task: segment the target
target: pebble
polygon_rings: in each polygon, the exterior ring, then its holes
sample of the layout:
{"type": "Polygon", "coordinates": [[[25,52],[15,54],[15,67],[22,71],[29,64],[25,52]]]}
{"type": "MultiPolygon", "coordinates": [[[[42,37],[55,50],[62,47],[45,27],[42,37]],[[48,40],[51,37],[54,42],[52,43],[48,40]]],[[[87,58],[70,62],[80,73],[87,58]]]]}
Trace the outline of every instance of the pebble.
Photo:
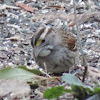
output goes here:
{"type": "Polygon", "coordinates": [[[37,7],[35,8],[41,9],[42,7],[42,5],[38,3],[34,3],[36,4],[32,4],[32,7],[37,7]]]}
{"type": "Polygon", "coordinates": [[[40,12],[44,14],[45,14],[49,12],[48,9],[45,9],[40,12]]]}
{"type": "Polygon", "coordinates": [[[0,51],[0,58],[5,59],[7,58],[7,55],[4,53],[6,52],[0,51]]]}
{"type": "Polygon", "coordinates": [[[20,3],[24,3],[26,1],[24,0],[13,0],[16,2],[20,3]]]}
{"type": "Polygon", "coordinates": [[[100,30],[95,30],[95,32],[93,34],[96,36],[100,37],[100,30]]]}
{"type": "Polygon", "coordinates": [[[96,43],[96,41],[90,38],[91,39],[87,39],[86,44],[88,46],[92,44],[96,43]]]}
{"type": "Polygon", "coordinates": [[[22,29],[21,32],[28,34],[32,34],[34,32],[32,30],[28,29],[22,29]]]}
{"type": "Polygon", "coordinates": [[[25,65],[25,60],[21,60],[19,65],[25,65]]]}
{"type": "Polygon", "coordinates": [[[11,18],[9,21],[10,24],[18,24],[19,22],[19,20],[14,18],[11,18]]]}
{"type": "Polygon", "coordinates": [[[15,66],[12,62],[8,62],[8,66],[12,67],[15,66]]]}
{"type": "Polygon", "coordinates": [[[4,12],[2,11],[4,10],[0,9],[0,13],[4,12]]]}

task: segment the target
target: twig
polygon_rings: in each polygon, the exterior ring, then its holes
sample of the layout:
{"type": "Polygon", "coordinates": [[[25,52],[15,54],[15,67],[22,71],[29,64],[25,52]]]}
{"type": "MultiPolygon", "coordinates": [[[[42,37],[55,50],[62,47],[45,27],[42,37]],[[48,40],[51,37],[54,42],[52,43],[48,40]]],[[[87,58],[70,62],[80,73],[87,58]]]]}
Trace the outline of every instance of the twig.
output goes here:
{"type": "Polygon", "coordinates": [[[49,74],[41,70],[40,69],[41,72],[50,78],[52,78],[49,74]]]}
{"type": "Polygon", "coordinates": [[[0,3],[0,9],[2,10],[7,8],[14,9],[19,9],[21,8],[14,6],[10,6],[5,4],[1,5],[0,3]]]}
{"type": "MultiPolygon", "coordinates": [[[[44,64],[45,71],[47,74],[47,67],[45,61],[44,64]]],[[[49,83],[48,79],[49,77],[47,75],[47,89],[49,87],[49,83]]]]}
{"type": "MultiPolygon", "coordinates": [[[[45,73],[43,70],[40,70],[41,72],[42,73],[49,77],[50,79],[51,77],[47,72],[47,67],[45,65],[47,64],[44,64],[44,67],[46,71],[45,73]]],[[[36,61],[34,56],[34,58],[35,63],[36,61]]]]}
{"type": "Polygon", "coordinates": [[[77,33],[77,40],[79,41],[77,41],[79,45],[82,56],[82,62],[85,69],[84,70],[82,82],[84,82],[86,76],[87,70],[88,69],[85,56],[83,52],[82,45],[80,37],[80,34],[79,25],[76,12],[76,2],[77,1],[73,0],[74,12],[75,17],[75,21],[77,33]]]}

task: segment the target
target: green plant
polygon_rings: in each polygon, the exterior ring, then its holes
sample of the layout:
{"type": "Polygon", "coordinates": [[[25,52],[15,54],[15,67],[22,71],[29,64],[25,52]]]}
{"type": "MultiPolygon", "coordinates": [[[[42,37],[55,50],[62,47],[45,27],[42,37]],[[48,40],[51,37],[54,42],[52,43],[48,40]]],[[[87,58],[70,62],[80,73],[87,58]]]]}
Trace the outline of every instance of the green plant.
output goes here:
{"type": "Polygon", "coordinates": [[[71,93],[74,97],[75,100],[100,100],[100,87],[96,87],[93,89],[90,87],[84,84],[79,80],[78,79],[77,77],[72,74],[69,74],[65,73],[62,77],[62,81],[66,82],[70,84],[71,84],[71,89],[64,89],[64,87],[63,86],[53,87],[51,89],[47,89],[44,93],[44,97],[48,99],[58,98],[60,96],[64,93],[66,92],[67,93],[71,93]]]}

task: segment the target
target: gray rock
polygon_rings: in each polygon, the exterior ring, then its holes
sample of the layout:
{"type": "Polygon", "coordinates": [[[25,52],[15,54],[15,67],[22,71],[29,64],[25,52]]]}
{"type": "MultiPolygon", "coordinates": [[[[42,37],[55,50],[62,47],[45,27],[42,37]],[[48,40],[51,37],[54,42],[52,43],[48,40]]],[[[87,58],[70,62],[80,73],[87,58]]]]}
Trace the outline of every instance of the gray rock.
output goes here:
{"type": "Polygon", "coordinates": [[[10,24],[19,24],[19,20],[14,18],[11,18],[9,21],[10,24]]]}
{"type": "MultiPolygon", "coordinates": [[[[4,98],[4,97],[8,99],[6,100],[15,100],[16,97],[16,100],[21,100],[24,96],[24,98],[25,100],[27,100],[27,99],[25,99],[26,97],[29,97],[30,99],[29,93],[30,95],[31,90],[29,85],[25,82],[21,80],[17,79],[2,79],[4,80],[0,80],[0,97],[4,98]]],[[[29,98],[28,100],[29,100],[30,100],[29,98]]]]}

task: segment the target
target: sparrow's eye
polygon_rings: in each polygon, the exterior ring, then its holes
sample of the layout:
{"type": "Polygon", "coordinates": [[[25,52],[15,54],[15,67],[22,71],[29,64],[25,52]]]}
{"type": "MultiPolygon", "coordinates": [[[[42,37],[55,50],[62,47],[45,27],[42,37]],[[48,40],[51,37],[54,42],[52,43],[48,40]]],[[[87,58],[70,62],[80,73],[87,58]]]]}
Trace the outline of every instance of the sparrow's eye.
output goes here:
{"type": "Polygon", "coordinates": [[[42,42],[43,44],[45,41],[45,39],[43,39],[42,42]]]}

